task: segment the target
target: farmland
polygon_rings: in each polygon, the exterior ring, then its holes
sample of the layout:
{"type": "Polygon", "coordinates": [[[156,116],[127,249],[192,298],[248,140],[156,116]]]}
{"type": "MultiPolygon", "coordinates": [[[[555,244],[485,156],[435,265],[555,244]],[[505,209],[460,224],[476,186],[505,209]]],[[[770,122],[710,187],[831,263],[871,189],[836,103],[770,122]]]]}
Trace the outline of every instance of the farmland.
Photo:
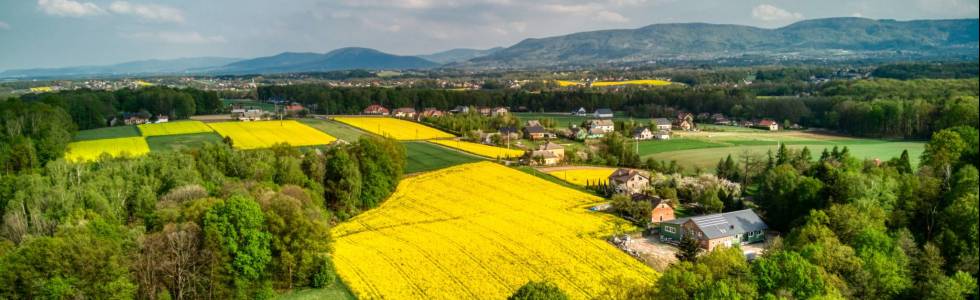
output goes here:
{"type": "Polygon", "coordinates": [[[608,177],[616,170],[615,168],[595,167],[561,167],[557,168],[552,168],[548,170],[541,170],[555,177],[579,186],[585,186],[589,183],[605,182],[608,181],[608,177]]]}
{"type": "Polygon", "coordinates": [[[333,142],[336,138],[320,131],[292,120],[286,121],[233,122],[212,123],[208,125],[222,136],[231,138],[236,148],[247,149],[266,148],[278,143],[286,143],[293,146],[300,146],[323,145],[333,142]]]}
{"type": "Polygon", "coordinates": [[[188,149],[197,149],[202,147],[208,143],[220,143],[222,140],[221,136],[213,132],[209,132],[205,133],[155,136],[146,137],[146,141],[149,147],[151,152],[168,151],[180,151],[188,149]]]}
{"type": "Polygon", "coordinates": [[[445,140],[434,140],[430,142],[461,150],[470,153],[490,158],[499,158],[504,159],[513,158],[517,158],[523,155],[524,151],[493,146],[463,141],[445,140]]]}
{"type": "Polygon", "coordinates": [[[430,143],[409,141],[403,143],[406,148],[406,161],[405,173],[412,173],[428,171],[465,163],[475,162],[480,160],[479,158],[430,143]]]}
{"type": "Polygon", "coordinates": [[[656,272],[601,239],[618,230],[632,228],[623,221],[608,215],[591,213],[583,208],[602,199],[493,163],[483,162],[453,167],[404,179],[394,194],[382,205],[334,228],[334,262],[338,274],[359,298],[503,299],[528,280],[550,280],[575,299],[591,298],[607,292],[607,288],[621,289],[625,286],[647,285],[657,277],[656,272]]]}
{"type": "Polygon", "coordinates": [[[92,140],[112,138],[133,137],[137,137],[141,135],[136,126],[130,125],[118,126],[78,131],[73,138],[74,141],[92,140]]]}
{"type": "Polygon", "coordinates": [[[144,155],[150,151],[149,147],[143,137],[127,137],[123,138],[116,138],[104,139],[81,141],[69,143],[66,155],[66,159],[72,161],[86,161],[98,159],[104,152],[114,157],[125,155],[136,156],[144,155]]]}
{"type": "Polygon", "coordinates": [[[615,81],[597,81],[592,83],[593,88],[594,87],[619,86],[622,85],[638,85],[661,86],[673,84],[668,81],[651,79],[649,80],[637,80],[615,81]]]}
{"type": "Polygon", "coordinates": [[[337,138],[350,142],[355,142],[362,136],[366,134],[366,133],[358,129],[342,123],[331,120],[307,119],[303,119],[299,121],[304,124],[322,131],[337,138]]]}
{"type": "Polygon", "coordinates": [[[169,122],[153,124],[142,124],[137,126],[143,136],[155,136],[172,135],[187,134],[211,132],[214,131],[212,129],[202,122],[198,121],[178,121],[174,122],[169,122]]]}
{"type": "Polygon", "coordinates": [[[409,121],[386,117],[336,117],[334,120],[356,127],[362,130],[383,136],[387,136],[399,140],[423,140],[454,137],[453,135],[421,124],[409,121]]]}

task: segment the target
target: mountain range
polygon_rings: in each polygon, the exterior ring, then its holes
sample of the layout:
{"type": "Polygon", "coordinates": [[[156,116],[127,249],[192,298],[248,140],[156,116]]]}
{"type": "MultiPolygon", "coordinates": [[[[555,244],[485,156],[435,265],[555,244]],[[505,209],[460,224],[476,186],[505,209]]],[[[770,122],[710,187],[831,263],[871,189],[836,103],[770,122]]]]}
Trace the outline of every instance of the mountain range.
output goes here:
{"type": "Polygon", "coordinates": [[[469,69],[494,68],[532,68],[640,63],[655,60],[693,60],[761,56],[823,59],[843,56],[860,58],[866,56],[893,58],[954,56],[976,59],[980,48],[980,19],[924,20],[902,21],[859,18],[828,18],[806,20],[775,29],[736,25],[697,23],[656,24],[640,28],[592,31],[545,38],[529,38],[507,48],[477,49],[455,49],[426,55],[412,56],[395,55],[368,48],[341,48],[325,53],[304,53],[286,52],[272,56],[249,59],[217,58],[211,57],[139,61],[113,65],[44,69],[8,70],[0,73],[0,78],[28,78],[168,74],[256,74],[318,72],[354,69],[381,70],[406,69],[425,69],[441,67],[469,69]]]}

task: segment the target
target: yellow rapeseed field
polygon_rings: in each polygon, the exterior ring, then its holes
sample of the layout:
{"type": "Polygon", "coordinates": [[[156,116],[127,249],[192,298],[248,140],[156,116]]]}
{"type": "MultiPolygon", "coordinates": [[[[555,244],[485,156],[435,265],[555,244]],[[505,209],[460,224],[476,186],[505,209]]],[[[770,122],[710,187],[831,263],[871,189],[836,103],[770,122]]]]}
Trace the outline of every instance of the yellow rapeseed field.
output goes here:
{"type": "Polygon", "coordinates": [[[399,140],[423,140],[454,137],[453,135],[418,123],[389,117],[336,117],[335,120],[361,129],[378,135],[387,136],[399,140]]]}
{"type": "Polygon", "coordinates": [[[600,198],[558,185],[520,171],[489,162],[480,162],[456,166],[404,179],[391,197],[380,206],[335,227],[331,234],[335,237],[333,259],[338,275],[360,299],[504,299],[529,280],[545,280],[553,282],[574,299],[586,299],[631,286],[647,286],[653,283],[658,275],[655,271],[606,242],[603,238],[619,230],[634,230],[629,224],[608,214],[590,212],[584,207],[600,202],[600,198]]]}
{"type": "Polygon", "coordinates": [[[143,136],[155,136],[170,135],[187,134],[209,132],[214,131],[203,122],[190,120],[192,121],[181,121],[151,124],[142,124],[137,126],[143,136]]]}
{"type": "Polygon", "coordinates": [[[581,169],[563,170],[551,171],[547,173],[558,178],[579,186],[586,186],[587,183],[595,184],[599,182],[608,182],[608,176],[612,174],[616,169],[614,168],[583,168],[581,169]]]}
{"type": "Polygon", "coordinates": [[[560,87],[576,86],[580,86],[585,85],[581,82],[575,81],[557,80],[557,84],[558,83],[560,87]]]}
{"type": "Polygon", "coordinates": [[[597,81],[592,83],[591,86],[596,87],[614,86],[623,85],[652,85],[657,86],[670,85],[672,82],[661,80],[629,80],[625,81],[597,81]]]}
{"type": "Polygon", "coordinates": [[[462,141],[448,140],[432,140],[430,142],[461,150],[466,152],[490,158],[500,158],[504,159],[521,157],[524,153],[524,151],[515,149],[510,149],[476,143],[462,141]]]}
{"type": "Polygon", "coordinates": [[[292,120],[284,121],[229,122],[221,122],[207,124],[222,137],[231,137],[234,147],[242,149],[266,148],[278,143],[286,143],[293,146],[304,146],[328,144],[336,140],[336,138],[313,128],[292,120]]]}
{"type": "Polygon", "coordinates": [[[136,156],[146,155],[150,150],[148,145],[143,137],[127,137],[123,138],[102,139],[74,142],[68,143],[68,149],[65,155],[67,160],[77,162],[94,160],[101,156],[102,153],[106,153],[114,157],[123,155],[136,156]]]}

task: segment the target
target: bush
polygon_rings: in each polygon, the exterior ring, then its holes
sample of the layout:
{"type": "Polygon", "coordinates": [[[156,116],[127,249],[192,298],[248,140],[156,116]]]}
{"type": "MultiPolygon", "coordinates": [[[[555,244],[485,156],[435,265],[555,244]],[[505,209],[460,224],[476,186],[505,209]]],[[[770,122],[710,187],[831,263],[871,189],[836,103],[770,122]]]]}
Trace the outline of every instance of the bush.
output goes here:
{"type": "Polygon", "coordinates": [[[538,282],[530,281],[517,290],[514,294],[507,298],[510,300],[563,300],[568,299],[568,296],[555,285],[549,282],[538,282]]]}

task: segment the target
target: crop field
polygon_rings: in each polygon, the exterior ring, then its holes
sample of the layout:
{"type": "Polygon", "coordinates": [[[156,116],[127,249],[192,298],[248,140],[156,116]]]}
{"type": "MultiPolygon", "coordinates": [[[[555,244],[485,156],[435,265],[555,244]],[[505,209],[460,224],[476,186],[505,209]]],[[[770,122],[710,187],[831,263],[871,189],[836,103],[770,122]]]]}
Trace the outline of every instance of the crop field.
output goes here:
{"type": "Polygon", "coordinates": [[[480,158],[426,142],[404,142],[406,149],[406,162],[405,173],[414,173],[434,170],[465,163],[480,161],[480,158]]]}
{"type": "Polygon", "coordinates": [[[266,148],[278,143],[286,143],[292,146],[307,146],[328,144],[336,140],[334,137],[296,121],[289,120],[285,121],[232,122],[209,123],[209,126],[222,136],[232,138],[234,147],[244,149],[266,148]]]}
{"type": "Polygon", "coordinates": [[[303,119],[299,121],[304,124],[322,131],[337,138],[350,142],[356,142],[359,138],[367,133],[364,132],[358,129],[342,123],[331,120],[307,119],[303,119]]]}
{"type": "Polygon", "coordinates": [[[144,155],[150,151],[149,147],[146,141],[143,137],[127,137],[123,138],[118,138],[91,140],[74,142],[69,143],[66,155],[66,159],[70,161],[88,161],[98,159],[104,152],[114,157],[125,155],[134,156],[139,156],[144,155]]]}
{"type": "Polygon", "coordinates": [[[546,173],[570,183],[580,186],[584,186],[588,183],[607,182],[609,176],[616,170],[615,168],[595,167],[583,167],[579,168],[569,167],[561,167],[546,171],[546,173]]]}
{"type": "Polygon", "coordinates": [[[380,206],[334,228],[334,263],[338,274],[359,299],[504,299],[529,280],[547,280],[553,282],[574,299],[594,298],[610,290],[653,283],[659,274],[602,239],[620,230],[634,230],[629,224],[608,214],[588,212],[584,207],[599,202],[600,198],[558,185],[517,170],[489,162],[480,162],[457,166],[404,179],[394,194],[380,206]]]}
{"type": "Polygon", "coordinates": [[[167,151],[180,151],[188,149],[197,149],[201,148],[208,143],[222,143],[222,137],[214,132],[207,132],[205,133],[186,134],[176,135],[167,135],[146,137],[146,141],[149,147],[152,152],[167,151]]]}
{"type": "Polygon", "coordinates": [[[143,136],[153,136],[174,135],[212,132],[213,130],[204,123],[200,121],[194,121],[190,120],[188,121],[181,121],[152,124],[146,124],[138,125],[138,127],[143,136]]]}
{"type": "Polygon", "coordinates": [[[558,80],[557,79],[557,83],[558,83],[560,87],[577,86],[584,86],[584,83],[576,81],[558,80]]]}
{"type": "Polygon", "coordinates": [[[347,124],[372,133],[383,136],[387,136],[399,140],[423,140],[445,138],[451,138],[455,136],[443,131],[414,122],[388,117],[336,117],[334,120],[347,124]]]}
{"type": "Polygon", "coordinates": [[[78,141],[102,139],[112,138],[133,137],[139,137],[140,133],[134,125],[127,125],[125,126],[118,126],[84,130],[78,131],[73,138],[73,141],[78,141]]]}
{"type": "Polygon", "coordinates": [[[498,158],[505,159],[521,157],[524,153],[524,151],[515,149],[510,149],[476,143],[462,141],[446,140],[432,140],[430,142],[457,149],[470,153],[494,159],[498,158]]]}
{"type": "Polygon", "coordinates": [[[616,86],[625,85],[642,85],[659,86],[663,86],[673,84],[669,81],[659,80],[652,79],[650,80],[637,80],[615,81],[599,81],[593,82],[591,86],[596,87],[616,86]]]}

